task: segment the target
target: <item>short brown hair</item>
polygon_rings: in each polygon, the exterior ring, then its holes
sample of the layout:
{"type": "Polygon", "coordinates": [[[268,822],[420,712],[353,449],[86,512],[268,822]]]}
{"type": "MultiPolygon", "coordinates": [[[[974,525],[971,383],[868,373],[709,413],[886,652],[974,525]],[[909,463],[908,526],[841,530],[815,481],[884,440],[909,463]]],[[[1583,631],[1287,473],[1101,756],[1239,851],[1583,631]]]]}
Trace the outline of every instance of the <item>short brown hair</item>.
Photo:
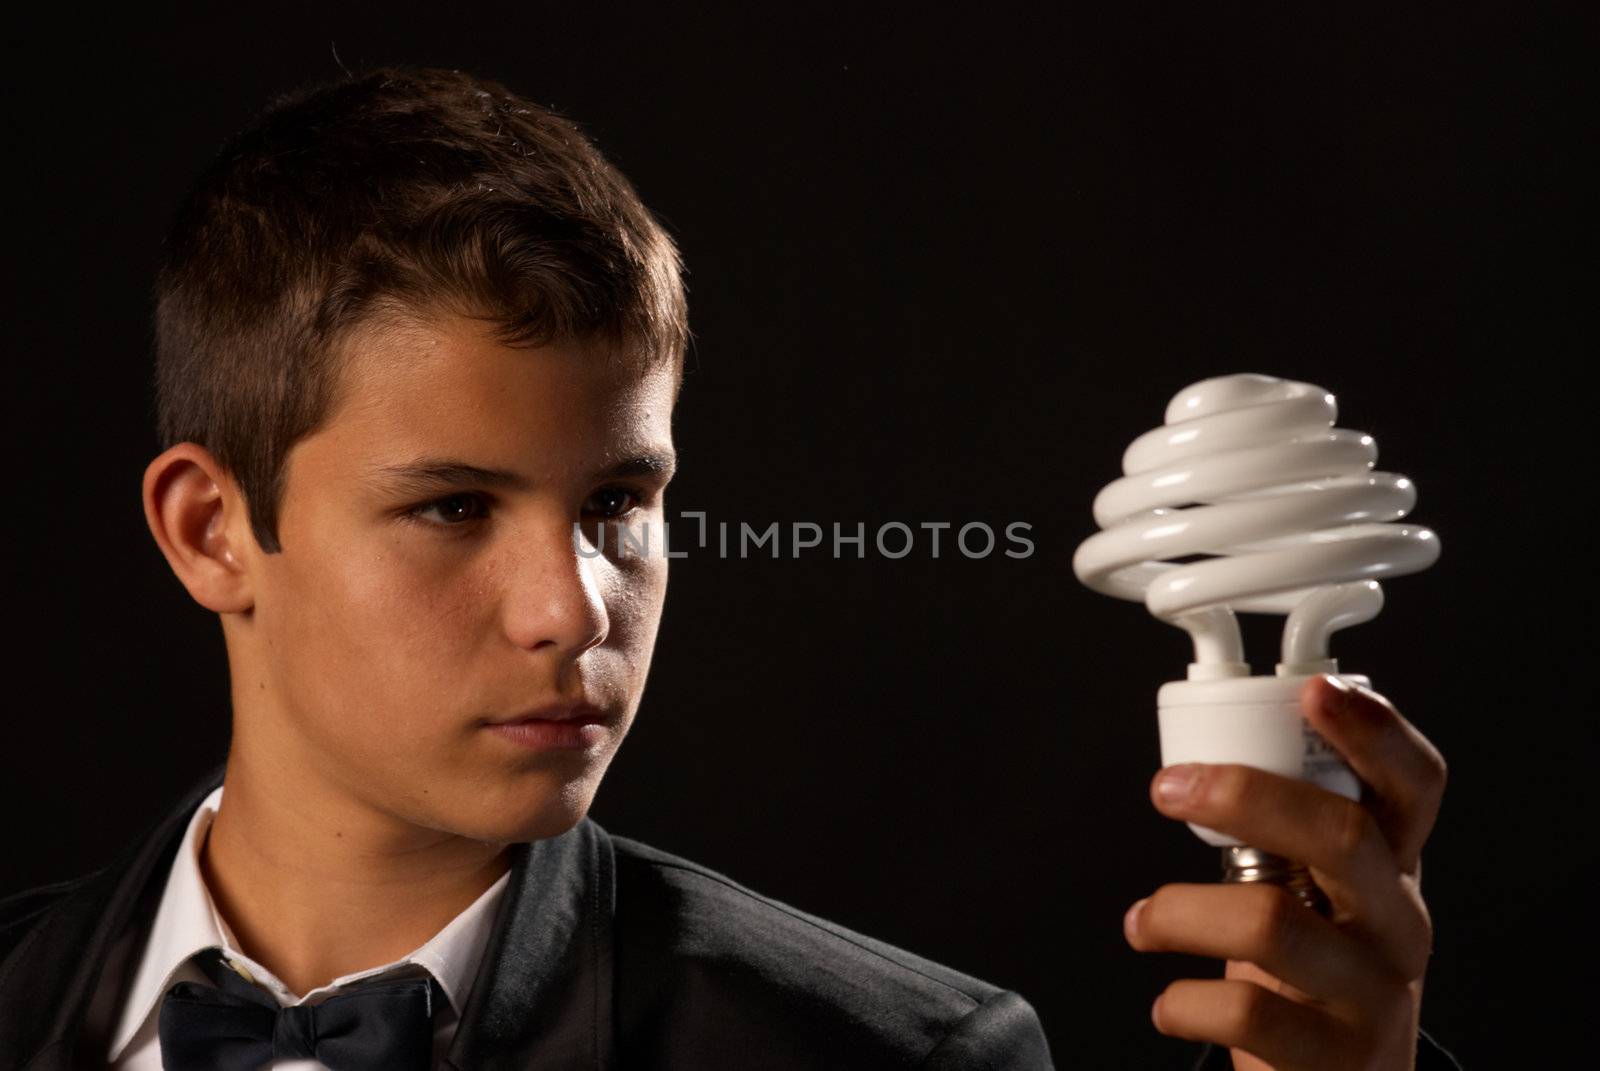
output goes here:
{"type": "Polygon", "coordinates": [[[209,449],[245,494],[255,538],[266,552],[278,552],[277,523],[286,453],[327,417],[338,378],[340,347],[355,328],[387,316],[465,315],[489,321],[507,346],[602,340],[612,359],[670,364],[677,389],[690,336],[679,252],[629,184],[571,121],[490,81],[452,70],[387,68],[282,96],[226,144],[180,204],[163,247],[155,294],[156,411],[162,447],[191,440],[209,449]]]}

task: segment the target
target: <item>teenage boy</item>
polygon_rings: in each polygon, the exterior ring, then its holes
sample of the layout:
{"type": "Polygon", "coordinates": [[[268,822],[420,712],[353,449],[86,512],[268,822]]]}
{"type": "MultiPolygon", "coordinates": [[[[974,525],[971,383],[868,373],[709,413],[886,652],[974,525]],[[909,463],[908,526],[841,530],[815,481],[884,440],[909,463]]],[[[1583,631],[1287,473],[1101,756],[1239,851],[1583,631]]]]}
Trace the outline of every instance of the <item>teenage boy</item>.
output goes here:
{"type": "MultiPolygon", "coordinates": [[[[166,244],[156,292],[157,402],[164,449],[144,474],[144,508],[155,540],[188,593],[221,620],[230,668],[233,734],[227,760],[107,869],[0,902],[0,1063],[7,1067],[442,1069],[545,1068],[1050,1068],[1038,1017],[1023,997],[769,899],[701,866],[604,831],[585,814],[640,705],[665,592],[667,558],[631,552],[623,530],[660,529],[675,460],[670,425],[689,331],[677,251],[626,182],[570,123],[490,82],[451,71],[386,69],[280,101],[227,145],[181,205],[166,244]]],[[[1227,1043],[1290,1067],[1319,1052],[1334,1066],[1401,1066],[1414,1051],[1427,918],[1408,875],[1438,803],[1431,749],[1407,736],[1415,768],[1395,764],[1385,734],[1411,731],[1382,703],[1354,695],[1325,731],[1399,808],[1381,828],[1310,789],[1224,766],[1203,773],[1188,804],[1163,810],[1311,860],[1342,915],[1286,911],[1280,890],[1169,885],[1146,903],[1129,940],[1258,963],[1253,979],[1179,983],[1162,999],[1157,1026],[1179,1036],[1227,1043]]]]}

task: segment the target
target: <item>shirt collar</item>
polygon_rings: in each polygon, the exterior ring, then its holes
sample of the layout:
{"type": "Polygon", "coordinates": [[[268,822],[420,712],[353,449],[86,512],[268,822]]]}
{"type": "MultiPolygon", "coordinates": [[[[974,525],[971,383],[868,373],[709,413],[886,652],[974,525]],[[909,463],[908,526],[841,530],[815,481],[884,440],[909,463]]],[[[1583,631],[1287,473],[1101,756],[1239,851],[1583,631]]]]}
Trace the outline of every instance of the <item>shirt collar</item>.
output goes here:
{"type": "Polygon", "coordinates": [[[273,992],[281,1004],[297,1004],[344,985],[412,963],[423,965],[438,981],[457,1016],[462,1012],[494,925],[497,905],[507,886],[511,873],[504,874],[467,908],[425,944],[399,960],[338,978],[298,999],[271,972],[240,951],[231,929],[216,911],[199,867],[199,852],[221,800],[224,786],[218,786],[203,800],[193,814],[177,851],[132,987],[124,1004],[108,1059],[117,1060],[152,1013],[177,973],[195,953],[218,947],[257,982],[273,992]]]}

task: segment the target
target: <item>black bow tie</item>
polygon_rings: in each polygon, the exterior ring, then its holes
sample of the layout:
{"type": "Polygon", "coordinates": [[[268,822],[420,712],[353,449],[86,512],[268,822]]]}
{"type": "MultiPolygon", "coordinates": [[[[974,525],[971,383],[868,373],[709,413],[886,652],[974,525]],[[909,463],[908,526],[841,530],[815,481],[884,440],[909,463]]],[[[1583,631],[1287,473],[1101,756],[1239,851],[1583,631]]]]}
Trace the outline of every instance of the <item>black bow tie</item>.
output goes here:
{"type": "Polygon", "coordinates": [[[334,1071],[428,1071],[432,1061],[432,1010],[443,994],[433,977],[364,981],[339,990],[318,1005],[283,1007],[267,992],[222,963],[220,950],[210,949],[196,957],[200,967],[217,985],[180,981],[167,991],[160,1010],[159,1033],[162,1062],[167,1071],[257,1071],[278,1059],[313,1058],[334,1071]]]}

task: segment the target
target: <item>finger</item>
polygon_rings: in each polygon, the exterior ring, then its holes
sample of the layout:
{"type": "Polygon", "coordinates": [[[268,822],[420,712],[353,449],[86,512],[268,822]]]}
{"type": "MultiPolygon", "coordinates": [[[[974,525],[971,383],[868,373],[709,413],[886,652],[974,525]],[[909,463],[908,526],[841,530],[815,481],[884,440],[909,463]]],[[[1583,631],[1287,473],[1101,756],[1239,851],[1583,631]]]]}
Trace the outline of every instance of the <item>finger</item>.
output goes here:
{"type": "Polygon", "coordinates": [[[1437,748],[1397,711],[1387,699],[1373,691],[1322,673],[1308,680],[1301,694],[1301,708],[1311,726],[1343,756],[1357,776],[1373,790],[1374,799],[1364,800],[1374,812],[1384,836],[1393,849],[1401,872],[1414,873],[1422,847],[1435,823],[1447,778],[1447,765],[1437,748]]]}
{"type": "Polygon", "coordinates": [[[1368,946],[1305,906],[1284,888],[1269,884],[1168,884],[1134,906],[1125,918],[1125,933],[1130,944],[1139,951],[1170,951],[1252,963],[1313,999],[1352,1005],[1367,1013],[1398,997],[1406,983],[1368,946]]]}
{"type": "Polygon", "coordinates": [[[1229,979],[1208,980],[1182,979],[1167,986],[1152,1008],[1152,1020],[1161,1034],[1193,1041],[1210,1042],[1254,1054],[1277,1071],[1329,1071],[1357,1066],[1350,1058],[1356,1049],[1352,1029],[1322,1010],[1293,1001],[1252,982],[1229,979]]]}
{"type": "Polygon", "coordinates": [[[1424,971],[1432,942],[1431,924],[1414,879],[1403,877],[1373,815],[1364,806],[1311,784],[1238,764],[1186,764],[1161,770],[1152,785],[1152,799],[1162,813],[1228,834],[1253,847],[1307,864],[1333,906],[1332,921],[1368,938],[1391,966],[1409,980],[1424,971]],[[1167,795],[1168,785],[1178,793],[1167,795]]]}
{"type": "MultiPolygon", "coordinates": [[[[1353,1017],[1337,1006],[1327,1005],[1328,1011],[1349,1027],[1351,1039],[1367,1054],[1366,1058],[1350,1063],[1352,1067],[1389,1066],[1373,1061],[1372,1056],[1386,1053],[1403,1061],[1415,1054],[1422,983],[1420,979],[1400,987],[1384,1002],[1376,1002],[1371,1012],[1353,1017]]],[[[1316,1003],[1294,987],[1247,962],[1229,961],[1226,966],[1224,978],[1254,982],[1262,987],[1300,1003],[1316,1003]]],[[[1257,1067],[1258,1063],[1252,1058],[1236,1052],[1234,1058],[1235,1068],[1257,1067]]],[[[1402,1062],[1399,1066],[1411,1067],[1409,1062],[1402,1062]]]]}

